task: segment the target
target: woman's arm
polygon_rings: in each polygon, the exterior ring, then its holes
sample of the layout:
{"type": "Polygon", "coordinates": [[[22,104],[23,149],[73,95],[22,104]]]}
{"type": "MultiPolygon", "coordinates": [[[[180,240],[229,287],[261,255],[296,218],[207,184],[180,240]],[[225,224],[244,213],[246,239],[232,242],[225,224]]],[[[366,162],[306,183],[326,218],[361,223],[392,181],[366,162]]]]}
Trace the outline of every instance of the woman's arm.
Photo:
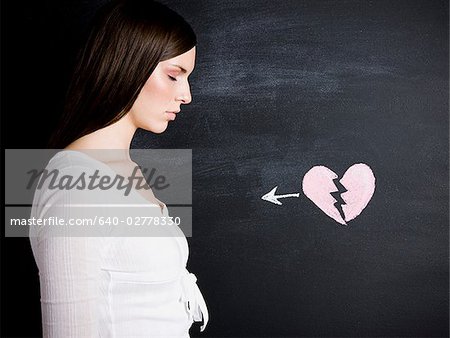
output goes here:
{"type": "MultiPolygon", "coordinates": [[[[102,252],[104,245],[101,237],[54,237],[52,226],[45,226],[38,229],[35,237],[30,238],[35,259],[39,270],[43,335],[45,337],[97,337],[99,333],[98,319],[99,308],[101,265],[102,252]]],[[[82,203],[91,203],[102,200],[106,196],[88,190],[42,189],[35,201],[38,205],[34,206],[34,216],[44,219],[45,218],[56,217],[60,219],[81,218],[88,214],[86,208],[72,207],[73,204],[82,203]]],[[[92,171],[91,169],[72,167],[60,170],[60,175],[69,174],[75,177],[85,171],[92,171]]]]}
{"type": "Polygon", "coordinates": [[[96,237],[57,237],[39,239],[34,253],[39,267],[43,334],[44,337],[98,337],[98,308],[100,261],[99,245],[96,237]]]}

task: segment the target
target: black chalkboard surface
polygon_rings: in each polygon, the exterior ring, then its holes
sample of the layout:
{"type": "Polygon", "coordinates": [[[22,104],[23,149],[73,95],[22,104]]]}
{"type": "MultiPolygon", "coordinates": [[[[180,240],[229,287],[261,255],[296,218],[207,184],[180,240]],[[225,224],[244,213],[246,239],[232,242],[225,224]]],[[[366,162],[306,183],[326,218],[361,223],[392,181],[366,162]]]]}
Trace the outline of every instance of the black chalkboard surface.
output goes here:
{"type": "MultiPolygon", "coordinates": [[[[191,336],[212,337],[447,337],[449,333],[449,269],[448,80],[449,12],[448,1],[430,0],[284,0],[280,1],[266,0],[168,0],[162,1],[183,15],[193,26],[198,38],[196,70],[191,75],[192,104],[186,106],[164,134],[158,136],[139,129],[132,143],[132,148],[162,148],[193,149],[193,237],[189,238],[190,252],[188,267],[196,275],[210,312],[210,321],[205,333],[199,333],[197,323],[191,331],[191,336]],[[314,167],[324,166],[339,179],[326,181],[335,186],[336,209],[342,208],[341,198],[349,187],[339,181],[351,166],[359,163],[368,166],[374,177],[373,195],[366,191],[368,202],[354,218],[342,224],[326,214],[304,191],[304,177],[314,167]],[[280,199],[281,205],[262,198],[276,187],[276,195],[294,194],[280,199]]],[[[60,10],[60,26],[69,17],[82,23],[89,15],[60,10]]],[[[54,7],[75,6],[73,2],[55,2],[54,7]]],[[[90,12],[94,11],[102,1],[92,1],[90,12]]],[[[87,5],[80,0],[79,8],[87,5]]],[[[64,46],[69,52],[70,41],[64,46]]]]}
{"type": "Polygon", "coordinates": [[[143,132],[136,135],[133,147],[193,148],[193,237],[189,239],[191,249],[189,267],[196,274],[210,308],[211,318],[207,334],[213,336],[318,336],[322,337],[379,336],[448,336],[448,41],[448,3],[444,1],[204,1],[166,1],[193,24],[199,39],[196,69],[191,77],[193,100],[164,135],[156,136],[143,132]],[[304,195],[302,178],[313,166],[326,166],[340,177],[355,163],[364,163],[371,168],[376,179],[375,193],[360,215],[343,226],[328,216],[304,195]],[[280,206],[260,198],[277,185],[277,194],[299,193],[299,197],[285,198],[280,206]]]}

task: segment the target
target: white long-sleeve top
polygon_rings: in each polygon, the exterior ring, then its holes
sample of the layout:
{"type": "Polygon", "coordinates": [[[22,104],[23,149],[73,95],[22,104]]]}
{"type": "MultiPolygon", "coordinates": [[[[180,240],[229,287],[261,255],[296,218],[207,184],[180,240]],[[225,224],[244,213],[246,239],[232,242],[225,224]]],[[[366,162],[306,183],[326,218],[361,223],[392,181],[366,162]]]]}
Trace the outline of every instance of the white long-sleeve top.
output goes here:
{"type": "MultiPolygon", "coordinates": [[[[43,337],[189,337],[189,329],[194,321],[204,321],[202,331],[208,322],[208,313],[205,302],[196,283],[196,277],[187,271],[188,247],[186,239],[178,227],[171,226],[167,237],[48,237],[49,228],[30,229],[30,242],[39,272],[40,282],[43,337]]],[[[47,189],[43,188],[36,190],[30,217],[43,218],[49,217],[78,218],[84,213],[81,208],[70,208],[72,204],[101,202],[105,199],[123,202],[123,192],[101,191],[47,189]],[[67,208],[55,207],[66,204],[67,208]]],[[[93,173],[96,169],[107,170],[96,160],[78,151],[61,151],[52,158],[46,168],[49,172],[53,169],[58,169],[61,176],[65,174],[76,176],[82,172],[93,173]]],[[[168,210],[165,204],[163,209],[152,207],[148,211],[154,213],[157,209],[161,216],[168,216],[168,210]]],[[[126,201],[137,200],[143,203],[136,190],[126,201]]],[[[112,210],[105,207],[95,210],[105,216],[112,210]]]]}

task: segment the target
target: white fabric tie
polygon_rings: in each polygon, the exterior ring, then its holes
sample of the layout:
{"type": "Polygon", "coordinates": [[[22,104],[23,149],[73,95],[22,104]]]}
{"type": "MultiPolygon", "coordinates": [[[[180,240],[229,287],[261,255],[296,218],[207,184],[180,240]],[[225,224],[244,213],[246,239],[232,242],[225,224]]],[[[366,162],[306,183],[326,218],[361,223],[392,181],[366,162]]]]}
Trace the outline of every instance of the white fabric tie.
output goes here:
{"type": "Polygon", "coordinates": [[[186,273],[181,277],[182,293],[181,297],[181,301],[185,302],[186,308],[188,313],[191,320],[198,322],[203,320],[203,324],[200,328],[200,332],[204,330],[209,320],[209,316],[206,304],[204,299],[196,283],[197,279],[194,274],[190,273],[186,270],[186,273]]]}

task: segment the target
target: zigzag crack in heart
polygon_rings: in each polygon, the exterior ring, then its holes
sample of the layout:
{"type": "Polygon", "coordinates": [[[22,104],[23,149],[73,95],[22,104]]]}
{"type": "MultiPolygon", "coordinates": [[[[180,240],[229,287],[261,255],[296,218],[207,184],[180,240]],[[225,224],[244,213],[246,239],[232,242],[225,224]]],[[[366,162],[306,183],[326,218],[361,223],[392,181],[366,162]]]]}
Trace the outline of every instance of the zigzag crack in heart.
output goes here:
{"type": "MultiPolygon", "coordinates": [[[[336,201],[337,202],[333,204],[335,207],[339,212],[343,220],[344,220],[345,220],[345,216],[343,210],[342,205],[346,204],[344,200],[342,199],[341,194],[347,191],[349,191],[340,183],[339,178],[336,178],[332,180],[338,190],[330,193],[336,201]]],[[[344,221],[344,225],[346,225],[345,221],[344,221]]]]}

